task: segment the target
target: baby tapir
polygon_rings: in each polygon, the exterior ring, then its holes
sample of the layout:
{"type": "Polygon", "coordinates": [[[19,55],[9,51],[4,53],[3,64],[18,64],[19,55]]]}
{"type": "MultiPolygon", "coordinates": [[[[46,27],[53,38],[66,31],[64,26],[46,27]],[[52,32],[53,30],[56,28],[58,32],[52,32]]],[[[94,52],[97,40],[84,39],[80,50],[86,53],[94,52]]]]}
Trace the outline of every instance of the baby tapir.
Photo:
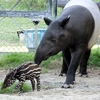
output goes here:
{"type": "Polygon", "coordinates": [[[19,66],[15,69],[10,69],[8,74],[7,74],[5,78],[2,86],[1,89],[4,89],[12,85],[16,80],[17,78],[19,81],[19,83],[15,86],[14,91],[15,92],[19,87],[21,93],[22,91],[23,93],[23,85],[25,81],[26,80],[30,80],[31,81],[33,92],[35,88],[35,82],[34,77],[36,79],[37,83],[37,91],[40,91],[40,76],[41,70],[40,66],[32,62],[28,62],[26,63],[25,63],[19,66]]]}

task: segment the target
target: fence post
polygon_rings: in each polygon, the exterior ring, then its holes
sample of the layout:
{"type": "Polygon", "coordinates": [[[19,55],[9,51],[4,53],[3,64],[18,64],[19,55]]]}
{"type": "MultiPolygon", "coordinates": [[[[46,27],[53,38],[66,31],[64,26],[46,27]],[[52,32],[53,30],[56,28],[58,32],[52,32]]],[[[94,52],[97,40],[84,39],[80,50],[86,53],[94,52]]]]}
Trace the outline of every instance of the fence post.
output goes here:
{"type": "Polygon", "coordinates": [[[54,20],[56,18],[57,14],[57,0],[54,0],[54,20]]]}

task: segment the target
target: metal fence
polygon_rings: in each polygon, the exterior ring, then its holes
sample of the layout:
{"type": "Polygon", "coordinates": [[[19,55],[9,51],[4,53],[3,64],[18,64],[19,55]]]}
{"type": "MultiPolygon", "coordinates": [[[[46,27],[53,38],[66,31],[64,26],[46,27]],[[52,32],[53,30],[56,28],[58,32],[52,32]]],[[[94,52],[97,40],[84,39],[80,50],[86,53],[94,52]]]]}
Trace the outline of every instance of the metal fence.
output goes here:
{"type": "MultiPolygon", "coordinates": [[[[38,28],[41,32],[45,31],[46,27],[45,23],[43,22],[42,17],[45,16],[51,17],[52,11],[52,0],[0,0],[0,51],[1,53],[10,52],[26,52],[31,51],[31,47],[29,47],[28,44],[28,39],[30,39],[30,35],[26,34],[25,36],[25,32],[27,33],[31,31],[34,33],[37,30],[33,30],[38,28]],[[37,26],[38,21],[39,23],[37,26]],[[34,23],[35,21],[35,25],[34,23]]],[[[40,35],[39,39],[41,39],[42,36],[40,35]]],[[[39,44],[36,41],[35,45],[39,44]]],[[[36,38],[38,36],[34,36],[36,40],[36,38]]],[[[100,0],[94,0],[96,1],[100,1],[100,0]]],[[[34,46],[32,46],[33,50],[34,48],[34,46]]],[[[32,41],[34,41],[33,39],[32,41]]],[[[39,31],[38,32],[39,34],[39,31]]]]}
{"type": "MultiPolygon", "coordinates": [[[[42,18],[44,16],[51,17],[51,8],[52,0],[0,0],[0,51],[1,53],[6,52],[27,52],[29,51],[28,44],[28,39],[33,42],[33,38],[32,41],[29,33],[29,36],[26,32],[29,32],[26,30],[32,30],[33,33],[31,34],[34,34],[34,29],[38,28],[41,29],[41,30],[46,28],[45,24],[43,23],[42,18]],[[26,35],[24,34],[26,33],[26,35]]],[[[36,37],[37,36],[34,36],[34,40],[36,37]]]]}

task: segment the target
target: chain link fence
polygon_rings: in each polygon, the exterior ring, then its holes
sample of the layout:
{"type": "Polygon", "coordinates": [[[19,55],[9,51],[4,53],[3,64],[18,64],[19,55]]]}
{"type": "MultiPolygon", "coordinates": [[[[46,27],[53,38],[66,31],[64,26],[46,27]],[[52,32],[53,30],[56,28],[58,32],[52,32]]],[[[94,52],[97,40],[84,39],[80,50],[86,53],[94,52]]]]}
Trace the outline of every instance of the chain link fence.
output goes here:
{"type": "MultiPolygon", "coordinates": [[[[51,0],[0,0],[0,11],[2,11],[2,15],[7,14],[9,14],[5,16],[1,16],[0,19],[0,53],[15,52],[27,52],[29,51],[27,40],[28,42],[27,37],[27,35],[23,34],[28,30],[30,31],[31,30],[34,34],[35,30],[33,29],[37,28],[41,30],[43,29],[44,30],[43,32],[45,31],[46,27],[45,23],[43,21],[41,17],[39,20],[39,24],[37,25],[36,26],[33,22],[35,21],[30,17],[26,17],[31,13],[26,14],[25,12],[23,13],[24,17],[18,17],[17,15],[21,16],[20,15],[20,12],[14,12],[14,16],[12,13],[13,16],[9,16],[13,11],[36,11],[34,12],[39,11],[39,12],[44,11],[42,12],[47,11],[48,6],[51,10],[51,6],[50,8],[47,3],[48,3],[47,1],[51,2],[49,1],[51,0]],[[4,12],[4,11],[10,11],[5,13],[4,12]],[[12,12],[10,12],[11,10],[12,12]]],[[[94,0],[96,1],[100,1],[100,0],[94,0]]],[[[99,42],[96,44],[100,43],[100,39],[99,42]]],[[[51,13],[50,11],[49,9],[49,13],[51,13]]],[[[41,35],[40,38],[42,37],[41,35]]]]}
{"type": "MultiPolygon", "coordinates": [[[[29,50],[28,45],[27,47],[27,42],[29,41],[26,41],[29,36],[24,33],[28,30],[34,30],[36,27],[37,26],[37,28],[45,29],[46,27],[43,21],[42,22],[42,17],[45,13],[47,10],[47,3],[50,1],[48,0],[0,0],[0,53],[11,52],[28,52],[29,50]],[[39,22],[41,22],[37,25],[34,25],[34,21],[34,18],[36,18],[35,21],[37,21],[37,19],[39,19],[39,22]],[[36,16],[33,18],[34,17],[31,16],[36,16]],[[38,18],[37,17],[40,17],[38,18]]],[[[32,31],[33,33],[35,32],[33,31],[32,31]]]]}

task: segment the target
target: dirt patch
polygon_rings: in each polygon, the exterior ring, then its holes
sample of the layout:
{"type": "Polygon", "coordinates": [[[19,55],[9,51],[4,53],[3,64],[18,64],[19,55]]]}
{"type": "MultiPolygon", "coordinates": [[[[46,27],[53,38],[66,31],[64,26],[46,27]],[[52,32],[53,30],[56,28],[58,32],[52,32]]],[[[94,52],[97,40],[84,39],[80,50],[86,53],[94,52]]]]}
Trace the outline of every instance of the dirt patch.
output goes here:
{"type": "MultiPolygon", "coordinates": [[[[34,92],[30,92],[24,93],[19,96],[18,94],[10,94],[12,95],[4,94],[0,94],[0,100],[100,100],[100,71],[98,70],[90,70],[90,69],[88,70],[89,74],[89,77],[85,78],[86,77],[79,77],[77,74],[76,77],[76,85],[75,83],[74,88],[70,89],[65,89],[61,88],[61,86],[65,80],[66,78],[65,76],[61,77],[60,75],[59,77],[59,68],[58,70],[54,71],[56,70],[49,71],[51,72],[45,74],[41,74],[41,90],[42,91],[38,92],[35,90],[34,92]]],[[[6,71],[0,71],[0,80],[4,80],[3,79],[5,75],[6,71]]]]}

